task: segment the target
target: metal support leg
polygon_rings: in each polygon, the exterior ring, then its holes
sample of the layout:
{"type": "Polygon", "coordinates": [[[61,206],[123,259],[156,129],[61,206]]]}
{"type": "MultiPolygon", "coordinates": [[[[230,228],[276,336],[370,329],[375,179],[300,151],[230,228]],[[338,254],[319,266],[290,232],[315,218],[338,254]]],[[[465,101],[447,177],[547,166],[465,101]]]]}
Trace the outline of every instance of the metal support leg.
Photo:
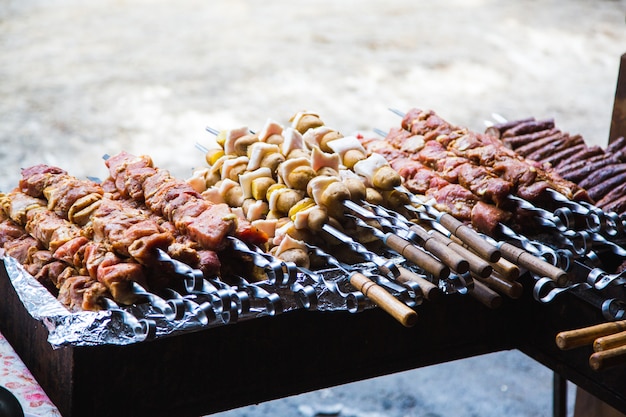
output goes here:
{"type": "Polygon", "coordinates": [[[553,374],[553,417],[567,417],[567,380],[555,371],[553,374]]]}

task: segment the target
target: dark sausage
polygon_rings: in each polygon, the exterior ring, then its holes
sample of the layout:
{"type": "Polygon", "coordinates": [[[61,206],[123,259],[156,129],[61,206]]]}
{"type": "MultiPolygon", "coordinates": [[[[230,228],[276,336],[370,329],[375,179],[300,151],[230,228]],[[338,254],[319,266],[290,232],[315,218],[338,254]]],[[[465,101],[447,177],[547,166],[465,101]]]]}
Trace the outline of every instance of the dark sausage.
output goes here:
{"type": "Polygon", "coordinates": [[[524,134],[546,130],[551,129],[555,127],[554,120],[552,119],[536,121],[538,120],[533,120],[517,124],[517,125],[503,132],[502,136],[503,138],[507,137],[518,136],[524,134]]]}
{"type": "Polygon", "coordinates": [[[619,164],[608,165],[596,171],[591,173],[585,178],[580,181],[578,185],[583,188],[589,189],[599,184],[613,176],[626,172],[626,164],[622,163],[617,163],[619,164]]]}
{"type": "Polygon", "coordinates": [[[515,150],[519,147],[545,137],[553,135],[561,131],[558,129],[550,129],[541,131],[513,137],[502,138],[503,143],[508,147],[515,150]]]}

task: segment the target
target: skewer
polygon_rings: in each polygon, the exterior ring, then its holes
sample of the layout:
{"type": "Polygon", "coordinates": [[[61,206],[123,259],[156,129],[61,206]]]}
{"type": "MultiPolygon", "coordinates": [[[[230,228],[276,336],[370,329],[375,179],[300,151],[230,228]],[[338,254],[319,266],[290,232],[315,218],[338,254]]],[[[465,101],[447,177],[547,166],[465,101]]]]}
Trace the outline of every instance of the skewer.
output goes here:
{"type": "Polygon", "coordinates": [[[424,229],[418,225],[414,225],[410,228],[405,224],[399,222],[393,223],[388,220],[391,216],[386,217],[380,213],[387,213],[382,207],[377,211],[374,205],[362,202],[368,207],[376,212],[370,211],[349,200],[345,200],[344,206],[359,216],[360,219],[370,219],[375,220],[384,228],[390,229],[399,235],[405,240],[417,243],[427,251],[431,253],[447,266],[457,273],[466,273],[469,269],[469,262],[454,251],[435,239],[424,229]]]}
{"type": "Polygon", "coordinates": [[[349,283],[364,295],[371,300],[405,327],[411,327],[416,324],[418,316],[416,311],[397,299],[382,287],[371,280],[361,272],[350,270],[351,268],[340,262],[331,255],[312,245],[306,245],[317,253],[316,254],[323,257],[328,263],[340,269],[348,277],[349,283]]]}
{"type": "MultiPolygon", "coordinates": [[[[519,266],[541,277],[546,277],[554,281],[559,285],[564,285],[569,279],[569,275],[566,271],[547,262],[541,258],[530,253],[526,250],[513,245],[507,242],[497,242],[493,241],[497,245],[503,257],[514,264],[519,266]]],[[[524,238],[523,241],[527,246],[526,247],[534,249],[535,252],[540,252],[528,239],[524,238]]],[[[487,241],[492,238],[486,236],[487,241]]],[[[554,254],[556,260],[556,252],[554,254]]]]}
{"type": "MultiPolygon", "coordinates": [[[[175,319],[179,320],[187,317],[187,313],[194,318],[200,323],[205,326],[219,321],[215,309],[211,302],[200,299],[197,294],[191,293],[183,295],[170,288],[166,288],[164,291],[168,296],[168,302],[173,304],[178,315],[175,319]]],[[[241,303],[241,310],[239,314],[247,313],[249,310],[249,300],[246,296],[240,295],[239,300],[241,303]]],[[[227,319],[230,323],[230,317],[226,316],[220,315],[219,322],[224,323],[227,319]]]]}
{"type": "Polygon", "coordinates": [[[589,359],[589,364],[592,369],[596,371],[604,370],[604,369],[626,363],[626,346],[620,346],[613,348],[596,352],[591,355],[589,359]]]}
{"type": "Polygon", "coordinates": [[[585,227],[591,232],[603,232],[610,236],[615,236],[620,234],[619,226],[621,226],[621,232],[623,232],[623,225],[617,223],[617,218],[610,219],[602,210],[588,203],[572,201],[557,191],[552,189],[546,189],[544,192],[554,201],[559,203],[561,207],[554,211],[555,216],[559,217],[566,227],[572,228],[577,224],[574,215],[581,216],[585,221],[585,227]]]}
{"type": "Polygon", "coordinates": [[[444,279],[448,277],[450,273],[450,269],[447,265],[420,248],[412,244],[409,240],[392,233],[385,233],[374,227],[369,225],[357,217],[353,217],[358,226],[366,229],[392,249],[397,252],[402,256],[433,276],[436,281],[444,279]]]}
{"type": "Polygon", "coordinates": [[[322,230],[334,237],[343,243],[349,246],[352,251],[360,255],[366,260],[375,264],[377,268],[382,274],[387,276],[391,279],[395,279],[400,273],[396,265],[393,261],[386,259],[379,255],[369,250],[363,245],[349,236],[327,223],[322,226],[322,230]]]}
{"type": "Polygon", "coordinates": [[[398,265],[398,267],[400,274],[396,279],[397,282],[405,284],[416,283],[420,288],[424,298],[430,301],[436,302],[442,295],[442,290],[435,284],[428,280],[422,276],[408,269],[398,265]]]}
{"type": "Polygon", "coordinates": [[[556,335],[556,345],[562,350],[567,350],[587,345],[590,345],[598,338],[621,332],[626,331],[626,319],[618,321],[603,323],[583,328],[570,330],[561,332],[556,335]]]}
{"type": "MultiPolygon", "coordinates": [[[[347,310],[351,313],[355,313],[363,311],[366,303],[364,295],[359,291],[346,292],[341,289],[337,282],[331,279],[326,279],[323,273],[312,271],[305,268],[300,268],[307,274],[305,275],[334,294],[338,296],[345,302],[347,310]]],[[[308,250],[312,252],[321,258],[326,259],[328,264],[331,265],[333,264],[326,258],[330,255],[318,247],[310,244],[306,244],[308,250]]]]}
{"type": "Polygon", "coordinates": [[[626,345],[626,330],[620,332],[611,334],[604,336],[599,337],[593,341],[593,348],[595,352],[603,351],[626,345]]]}
{"type": "MultiPolygon", "coordinates": [[[[430,250],[425,244],[432,239],[437,241],[449,248],[446,252],[459,255],[454,260],[459,265],[462,259],[468,264],[467,269],[463,268],[454,268],[453,264],[446,264],[459,273],[464,273],[470,271],[478,276],[485,277],[489,276],[494,268],[485,260],[448,237],[450,235],[445,235],[434,229],[429,231],[425,228],[408,220],[408,219],[399,213],[387,209],[381,206],[377,206],[369,204],[366,205],[372,212],[355,205],[350,202],[346,202],[347,206],[354,211],[359,213],[362,217],[368,216],[368,213],[375,213],[381,225],[397,229],[404,229],[407,233],[407,238],[413,241],[418,240],[424,242],[425,249],[430,250]]],[[[440,253],[444,249],[439,249],[440,253]]]]}
{"type": "Polygon", "coordinates": [[[518,282],[511,282],[507,280],[502,278],[498,273],[492,272],[488,277],[484,277],[473,275],[474,278],[499,293],[506,295],[510,298],[517,299],[521,297],[523,293],[523,286],[518,282]]]}
{"type": "Polygon", "coordinates": [[[451,215],[440,211],[420,199],[403,186],[398,186],[394,188],[408,196],[413,205],[406,207],[413,211],[422,211],[431,216],[439,223],[462,241],[483,258],[491,262],[495,262],[500,258],[501,254],[497,247],[488,242],[472,229],[451,215]]]}
{"type": "Polygon", "coordinates": [[[118,316],[119,320],[129,328],[133,335],[138,341],[142,341],[154,339],[156,335],[156,320],[145,318],[140,318],[128,311],[122,308],[113,300],[103,296],[100,301],[105,309],[111,314],[111,319],[115,321],[118,316]]]}
{"type": "Polygon", "coordinates": [[[349,280],[351,284],[374,302],[381,308],[388,313],[405,327],[413,327],[417,321],[417,313],[412,309],[392,296],[391,294],[362,274],[357,272],[349,273],[349,280]]]}
{"type": "Polygon", "coordinates": [[[471,296],[481,302],[482,304],[491,309],[495,309],[500,307],[502,303],[502,299],[500,295],[496,292],[492,290],[480,281],[474,281],[474,288],[469,292],[470,296],[471,296]]]}

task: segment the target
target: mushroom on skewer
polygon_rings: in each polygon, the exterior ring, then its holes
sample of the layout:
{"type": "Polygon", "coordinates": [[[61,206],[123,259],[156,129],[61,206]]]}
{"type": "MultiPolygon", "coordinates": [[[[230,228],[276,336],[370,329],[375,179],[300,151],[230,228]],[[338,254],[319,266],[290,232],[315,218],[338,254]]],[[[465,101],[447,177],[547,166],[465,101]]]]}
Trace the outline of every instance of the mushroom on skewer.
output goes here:
{"type": "MultiPolygon", "coordinates": [[[[363,180],[350,171],[340,169],[338,154],[324,153],[316,144],[309,150],[305,145],[313,143],[311,135],[306,137],[299,134],[295,128],[282,129],[278,128],[271,129],[266,126],[262,131],[280,131],[284,137],[282,143],[274,137],[275,143],[263,149],[281,153],[286,158],[272,170],[261,167],[255,162],[264,159],[253,155],[265,142],[254,142],[248,145],[248,154],[252,156],[247,164],[253,171],[239,172],[242,199],[238,200],[244,210],[258,204],[258,199],[247,205],[249,195],[256,199],[263,198],[269,205],[266,219],[289,215],[289,219],[283,222],[294,225],[296,229],[318,232],[331,220],[337,223],[343,223],[344,202],[349,200],[362,201],[368,197],[368,188],[372,190],[369,195],[379,194],[374,187],[366,187],[363,180]],[[265,196],[255,192],[257,181],[269,182],[274,181],[268,188],[265,196]],[[288,202],[282,206],[277,196],[282,196],[280,192],[289,197],[282,200],[288,202]],[[261,170],[266,170],[263,176],[256,174],[261,170]]],[[[225,178],[224,170],[220,170],[222,179],[211,186],[208,180],[204,185],[210,187],[202,193],[214,195],[213,190],[224,188],[223,184],[229,182],[230,178],[225,178]]],[[[222,134],[217,133],[217,143],[220,137],[234,137],[230,133],[222,134]]],[[[420,258],[428,257],[438,264],[429,254],[424,251],[420,258]]],[[[440,270],[433,275],[439,280],[442,274],[440,270]]],[[[220,158],[226,159],[232,156],[225,152],[220,158]]],[[[403,246],[410,246],[411,242],[405,242],[403,246]]],[[[229,148],[233,149],[238,146],[230,144],[229,148]]],[[[223,196],[223,193],[216,193],[217,197],[223,196]]],[[[393,245],[397,251],[399,245],[393,245]]]]}

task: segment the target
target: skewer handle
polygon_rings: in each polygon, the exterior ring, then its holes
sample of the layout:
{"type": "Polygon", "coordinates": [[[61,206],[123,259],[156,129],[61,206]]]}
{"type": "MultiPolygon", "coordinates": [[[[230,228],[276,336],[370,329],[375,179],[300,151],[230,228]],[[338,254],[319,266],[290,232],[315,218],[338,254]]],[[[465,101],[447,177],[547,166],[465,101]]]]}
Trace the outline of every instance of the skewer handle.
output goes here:
{"type": "Polygon", "coordinates": [[[515,264],[522,266],[530,271],[543,277],[547,277],[557,282],[557,284],[562,285],[566,283],[568,279],[567,273],[563,270],[533,255],[526,251],[511,244],[505,242],[500,247],[501,253],[506,259],[515,264]]]}
{"type": "Polygon", "coordinates": [[[501,257],[497,262],[491,263],[493,270],[499,274],[503,278],[511,282],[518,280],[520,275],[520,270],[518,266],[506,259],[507,258],[501,257]]]}
{"type": "Polygon", "coordinates": [[[566,350],[591,344],[598,338],[612,334],[618,333],[626,330],[626,320],[620,320],[622,321],[609,322],[578,329],[571,330],[558,333],[556,337],[556,343],[559,348],[563,350],[566,350]]]}
{"type": "Polygon", "coordinates": [[[594,351],[598,352],[607,350],[626,345],[626,331],[622,331],[622,332],[600,337],[595,340],[593,344],[594,351]]]}
{"type": "MultiPolygon", "coordinates": [[[[469,263],[469,271],[479,277],[487,277],[492,273],[493,269],[490,263],[468,249],[438,232],[434,231],[428,234],[434,239],[441,242],[459,255],[469,263]]],[[[412,226],[411,230],[413,230],[412,226]]]]}
{"type": "Polygon", "coordinates": [[[494,291],[489,288],[484,284],[479,281],[475,280],[473,289],[468,293],[473,297],[487,307],[491,309],[495,309],[499,307],[502,303],[502,299],[500,295],[494,291]]]}
{"type": "Polygon", "coordinates": [[[596,371],[602,370],[612,366],[622,364],[626,362],[626,346],[620,346],[615,348],[593,353],[589,359],[589,364],[592,369],[596,371]]]}
{"type": "Polygon", "coordinates": [[[397,266],[401,274],[395,280],[401,283],[404,283],[408,281],[416,282],[418,284],[422,291],[424,298],[430,301],[435,301],[441,297],[442,293],[441,289],[437,285],[433,283],[413,272],[401,266],[397,266]]]}
{"type": "Polygon", "coordinates": [[[436,239],[424,229],[418,225],[414,225],[409,229],[412,231],[423,241],[422,246],[454,271],[460,274],[462,274],[469,271],[469,262],[457,252],[448,247],[446,244],[436,239]]]}
{"type": "Polygon", "coordinates": [[[445,265],[437,259],[414,245],[410,242],[396,235],[388,234],[385,239],[384,243],[392,249],[399,253],[405,258],[434,276],[437,281],[448,277],[450,272],[449,267],[445,265]]]}
{"type": "Polygon", "coordinates": [[[473,275],[475,280],[477,280],[486,285],[493,290],[497,292],[505,295],[513,299],[517,299],[521,297],[523,293],[523,286],[518,282],[511,282],[504,279],[494,272],[487,277],[481,277],[473,275]]]}
{"type": "Polygon", "coordinates": [[[372,281],[364,275],[357,272],[350,275],[350,283],[367,297],[375,303],[399,322],[406,327],[411,327],[415,325],[417,320],[417,312],[397,299],[382,287],[372,281]]]}
{"type": "Polygon", "coordinates": [[[447,213],[442,213],[438,219],[439,223],[456,236],[484,259],[495,263],[501,256],[500,250],[478,234],[473,230],[451,215],[447,213]]]}

